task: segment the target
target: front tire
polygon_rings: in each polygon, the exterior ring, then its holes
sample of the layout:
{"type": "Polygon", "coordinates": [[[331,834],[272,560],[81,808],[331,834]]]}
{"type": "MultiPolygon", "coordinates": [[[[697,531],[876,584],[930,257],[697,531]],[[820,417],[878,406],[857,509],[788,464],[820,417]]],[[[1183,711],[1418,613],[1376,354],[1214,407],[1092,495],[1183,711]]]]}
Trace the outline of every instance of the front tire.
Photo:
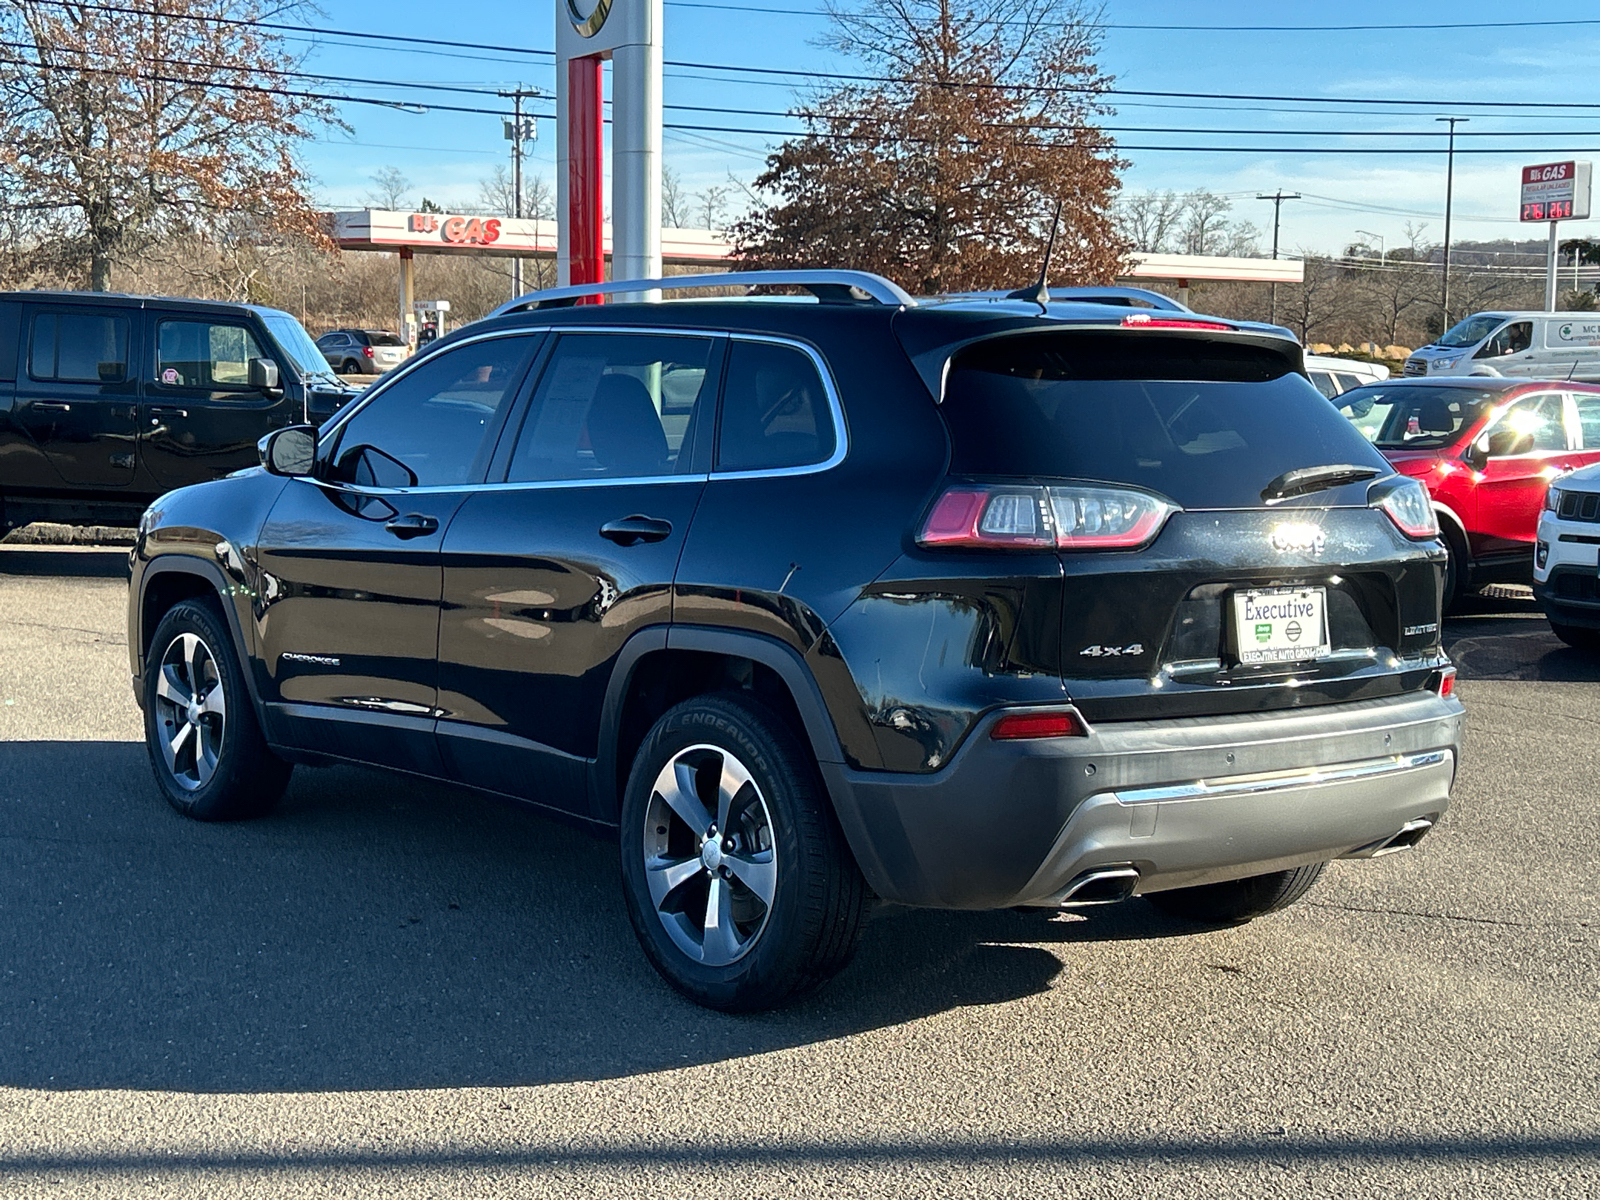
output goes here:
{"type": "Polygon", "coordinates": [[[163,617],[152,639],[143,679],[146,745],[158,786],[170,804],[186,817],[208,821],[243,819],[264,814],[278,801],[293,768],[271,752],[262,736],[230,634],[220,614],[208,603],[190,600],[177,605],[163,617]]]}
{"type": "Polygon", "coordinates": [[[1163,912],[1178,919],[1206,925],[1239,924],[1286,908],[1300,900],[1321,876],[1327,863],[1316,863],[1294,869],[1213,884],[1151,893],[1145,899],[1163,912]]]}
{"type": "Polygon", "coordinates": [[[826,982],[850,961],[865,918],[867,890],[835,819],[814,762],[794,733],[768,708],[740,694],[694,697],[666,712],[650,730],[635,759],[623,800],[621,842],[624,894],[630,919],[647,958],[668,983],[698,1004],[734,1013],[777,1007],[826,982]]]}

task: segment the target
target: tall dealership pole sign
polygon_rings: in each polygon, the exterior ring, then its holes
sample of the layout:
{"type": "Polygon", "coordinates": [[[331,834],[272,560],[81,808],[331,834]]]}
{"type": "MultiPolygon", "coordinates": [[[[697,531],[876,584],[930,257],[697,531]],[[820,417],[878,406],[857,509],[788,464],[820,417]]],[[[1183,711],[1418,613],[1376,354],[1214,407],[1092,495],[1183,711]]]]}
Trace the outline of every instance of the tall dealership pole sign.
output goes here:
{"type": "Polygon", "coordinates": [[[603,62],[612,60],[612,147],[613,279],[658,278],[661,271],[662,52],[663,0],[556,0],[558,255],[558,283],[568,286],[604,281],[603,223],[604,209],[603,62]]]}
{"type": "Polygon", "coordinates": [[[1592,164],[1588,162],[1568,161],[1524,167],[1521,172],[1520,220],[1524,222],[1549,222],[1545,311],[1555,311],[1558,246],[1558,223],[1562,220],[1581,220],[1590,218],[1592,164]]]}

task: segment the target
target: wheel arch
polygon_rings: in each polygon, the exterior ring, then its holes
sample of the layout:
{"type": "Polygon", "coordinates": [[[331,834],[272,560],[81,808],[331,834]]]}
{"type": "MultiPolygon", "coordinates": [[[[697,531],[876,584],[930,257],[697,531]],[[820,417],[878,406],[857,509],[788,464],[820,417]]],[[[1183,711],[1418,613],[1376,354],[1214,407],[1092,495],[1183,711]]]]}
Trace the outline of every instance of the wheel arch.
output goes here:
{"type": "MultiPolygon", "coordinates": [[[[172,607],[186,600],[199,598],[213,601],[229,632],[258,720],[263,714],[259,697],[255,694],[251,655],[236,609],[226,600],[229,584],[220,567],[187,555],[157,556],[144,566],[141,576],[134,627],[139,639],[136,649],[137,681],[142,686],[151,641],[161,620],[172,607]]],[[[139,686],[136,691],[142,705],[143,689],[139,686]]]]}
{"type": "Polygon", "coordinates": [[[591,812],[595,818],[615,826],[619,818],[622,796],[633,755],[654,722],[667,709],[692,696],[746,690],[775,711],[803,741],[819,762],[844,762],[843,750],[821,693],[799,653],[779,641],[756,633],[687,626],[642,629],[625,645],[614,668],[602,709],[599,746],[591,781],[591,812]]]}

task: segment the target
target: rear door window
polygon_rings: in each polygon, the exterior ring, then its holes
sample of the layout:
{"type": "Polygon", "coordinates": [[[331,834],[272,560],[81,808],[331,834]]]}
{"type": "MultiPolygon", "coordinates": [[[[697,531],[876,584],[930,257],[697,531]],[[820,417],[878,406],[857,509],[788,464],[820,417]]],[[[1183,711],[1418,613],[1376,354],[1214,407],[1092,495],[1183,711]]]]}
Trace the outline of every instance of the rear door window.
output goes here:
{"type": "Polygon", "coordinates": [[[514,482],[657,477],[683,473],[690,468],[698,414],[716,391],[708,380],[714,346],[707,337],[609,333],[562,335],[544,369],[525,418],[506,478],[514,482]]]}
{"type": "Polygon", "coordinates": [[[1259,507],[1263,487],[1287,470],[1329,464],[1368,465],[1387,475],[1391,468],[1358,431],[1281,354],[1245,343],[1147,334],[1049,333],[990,338],[959,354],[952,365],[941,408],[952,437],[952,472],[970,475],[1076,479],[1138,486],[1161,494],[1188,508],[1259,507]]]}
{"type": "Polygon", "coordinates": [[[1581,439],[1581,448],[1587,450],[1600,450],[1600,394],[1588,393],[1574,393],[1573,397],[1581,439]]]}
{"type": "Polygon", "coordinates": [[[34,379],[87,383],[118,383],[127,380],[129,322],[125,317],[109,314],[73,313],[41,313],[34,318],[29,350],[29,373],[34,379]]]}

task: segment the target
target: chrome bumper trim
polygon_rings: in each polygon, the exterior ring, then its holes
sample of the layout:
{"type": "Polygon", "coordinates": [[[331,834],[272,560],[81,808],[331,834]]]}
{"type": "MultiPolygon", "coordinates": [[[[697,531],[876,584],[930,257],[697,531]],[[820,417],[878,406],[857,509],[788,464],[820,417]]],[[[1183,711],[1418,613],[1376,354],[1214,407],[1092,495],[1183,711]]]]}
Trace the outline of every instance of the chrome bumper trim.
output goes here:
{"type": "Polygon", "coordinates": [[[1327,767],[1195,781],[1186,783],[1117,791],[1110,793],[1121,805],[1155,804],[1208,799],[1220,796],[1267,793],[1400,773],[1437,765],[1454,757],[1450,750],[1436,750],[1424,753],[1396,755],[1327,767]]]}

